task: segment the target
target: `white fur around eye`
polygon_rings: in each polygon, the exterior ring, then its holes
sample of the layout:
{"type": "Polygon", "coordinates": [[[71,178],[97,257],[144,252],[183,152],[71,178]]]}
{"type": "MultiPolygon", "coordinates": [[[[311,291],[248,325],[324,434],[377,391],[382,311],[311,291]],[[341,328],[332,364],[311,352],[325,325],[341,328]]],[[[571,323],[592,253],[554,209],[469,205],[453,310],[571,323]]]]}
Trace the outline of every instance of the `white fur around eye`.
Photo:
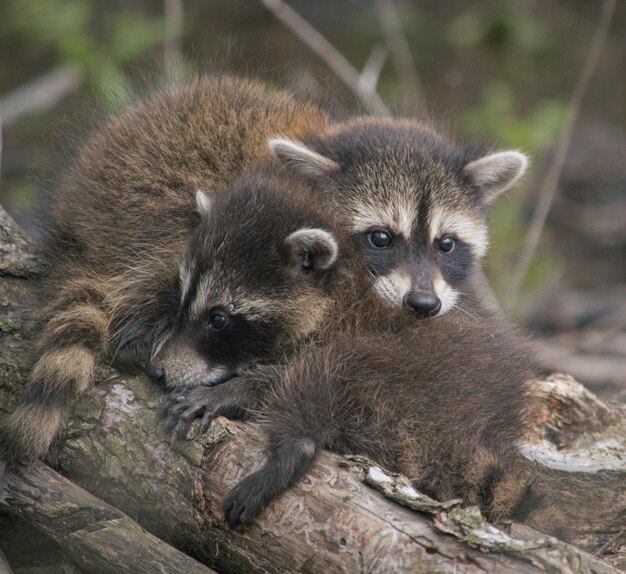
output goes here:
{"type": "Polygon", "coordinates": [[[474,255],[478,258],[483,257],[487,249],[489,239],[487,226],[485,222],[468,216],[460,212],[451,212],[441,209],[433,209],[429,215],[430,237],[432,242],[447,235],[452,235],[457,237],[472,247],[474,255]]]}

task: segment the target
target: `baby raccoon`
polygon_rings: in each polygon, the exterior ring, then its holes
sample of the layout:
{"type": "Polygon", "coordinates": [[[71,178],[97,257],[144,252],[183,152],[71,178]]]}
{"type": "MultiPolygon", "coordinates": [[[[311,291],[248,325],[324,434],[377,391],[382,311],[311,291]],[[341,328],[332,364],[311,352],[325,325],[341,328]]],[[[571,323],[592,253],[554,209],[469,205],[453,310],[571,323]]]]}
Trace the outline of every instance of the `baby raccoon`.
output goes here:
{"type": "Polygon", "coordinates": [[[410,120],[358,119],[300,139],[277,137],[269,141],[270,149],[287,168],[313,184],[324,194],[351,229],[354,239],[360,244],[378,294],[389,306],[410,308],[419,316],[428,317],[446,313],[456,305],[464,291],[479,291],[469,285],[474,265],[485,253],[488,241],[487,208],[501,194],[515,183],[526,170],[527,158],[516,150],[483,155],[453,145],[429,127],[410,120]]]}
{"type": "MultiPolygon", "coordinates": [[[[303,138],[308,130],[320,131],[328,126],[325,114],[315,107],[295,100],[289,94],[252,81],[218,76],[200,78],[186,85],[170,87],[114,117],[84,145],[58,189],[51,209],[47,259],[51,270],[42,295],[41,325],[36,344],[38,357],[28,385],[14,412],[0,424],[0,460],[26,462],[44,456],[68,413],[74,398],[91,387],[96,360],[106,355],[117,362],[144,366],[163,348],[159,361],[168,373],[154,367],[151,374],[170,385],[213,384],[227,378],[240,362],[247,363],[266,358],[283,344],[314,329],[324,305],[305,313],[309,299],[319,292],[318,301],[324,301],[324,270],[317,265],[332,267],[336,253],[324,234],[302,230],[285,249],[286,254],[306,248],[312,283],[305,279],[291,292],[279,281],[290,304],[282,316],[273,312],[272,302],[259,290],[256,301],[246,301],[249,321],[237,325],[237,332],[255,336],[256,345],[238,350],[238,338],[208,356],[199,342],[211,337],[210,330],[192,344],[183,331],[172,334],[170,315],[172,292],[176,291],[179,264],[200,217],[195,202],[203,212],[211,198],[223,192],[246,166],[271,157],[265,143],[272,134],[285,132],[303,138]],[[267,317],[282,323],[271,330],[271,340],[264,335],[267,317]]],[[[193,294],[188,285],[197,270],[183,265],[180,271],[184,310],[192,328],[205,310],[198,301],[206,286],[195,281],[193,294]]],[[[230,300],[222,302],[225,310],[242,311],[233,279],[230,300]]],[[[242,238],[241,250],[261,251],[249,236],[242,238]]],[[[226,232],[235,214],[216,222],[216,231],[226,232]]],[[[261,274],[254,280],[267,287],[272,273],[261,274]]],[[[210,328],[219,329],[221,315],[215,312],[210,328]]],[[[200,235],[195,237],[192,249],[202,249],[200,235]]],[[[254,225],[249,233],[260,232],[254,225]]]]}
{"type": "Polygon", "coordinates": [[[199,377],[194,371],[198,356],[202,356],[212,369],[209,377],[200,377],[205,385],[219,383],[256,364],[286,357],[305,340],[349,319],[348,310],[337,309],[337,302],[359,298],[367,287],[358,281],[367,275],[358,257],[345,257],[352,249],[350,243],[340,233],[337,225],[330,227],[331,215],[315,204],[313,196],[296,180],[267,167],[259,166],[244,173],[224,196],[202,201],[202,219],[194,231],[180,268],[180,285],[173,308],[173,333],[153,361],[158,369],[164,361],[166,378],[182,385],[196,384],[199,377]],[[283,185],[290,189],[289,200],[282,198],[283,185]],[[338,270],[339,259],[347,260],[338,270]],[[273,191],[280,186],[281,194],[273,191]]]}
{"type": "MultiPolygon", "coordinates": [[[[485,510],[491,518],[498,519],[521,513],[530,489],[515,446],[523,431],[529,393],[526,383],[532,376],[531,356],[506,323],[487,314],[479,319],[454,309],[438,321],[419,321],[401,310],[391,309],[375,296],[359,250],[340,248],[335,270],[323,277],[329,290],[324,305],[326,320],[313,297],[300,310],[300,320],[317,316],[318,337],[285,365],[254,369],[218,386],[177,389],[163,408],[164,428],[185,437],[193,419],[202,416],[201,431],[218,415],[247,418],[260,411],[268,433],[268,460],[262,469],[246,479],[229,494],[223,507],[230,526],[250,522],[270,501],[300,478],[309,468],[322,447],[339,452],[368,455],[389,468],[407,474],[419,488],[441,499],[459,496],[485,510]],[[334,321],[339,311],[342,321],[334,321]]],[[[237,336],[237,347],[244,349],[255,332],[238,330],[245,320],[235,314],[260,314],[250,301],[261,301],[264,325],[262,341],[275,341],[286,316],[293,314],[294,274],[272,274],[262,269],[273,259],[264,251],[258,253],[244,241],[248,234],[283,237],[284,221],[295,218],[306,202],[293,203],[301,196],[286,192],[294,185],[257,171],[247,175],[238,193],[226,194],[207,210],[207,222],[199,227],[194,241],[203,248],[190,251],[179,316],[184,317],[197,306],[200,316],[196,329],[208,329],[214,349],[223,344],[225,356],[237,336]],[[228,220],[228,232],[215,230],[226,213],[239,213],[240,221],[228,220]],[[268,206],[266,210],[248,211],[255,204],[268,206]]],[[[307,273],[308,252],[300,251],[296,259],[298,274],[307,273]]],[[[329,234],[336,226],[330,221],[314,223],[329,234]]]]}

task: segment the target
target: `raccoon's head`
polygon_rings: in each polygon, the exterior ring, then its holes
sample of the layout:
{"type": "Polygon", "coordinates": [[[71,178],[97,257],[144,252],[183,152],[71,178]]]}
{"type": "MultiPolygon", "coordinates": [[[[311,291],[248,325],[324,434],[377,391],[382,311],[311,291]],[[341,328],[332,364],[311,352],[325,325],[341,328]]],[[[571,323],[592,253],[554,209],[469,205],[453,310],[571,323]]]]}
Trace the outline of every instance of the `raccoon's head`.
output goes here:
{"type": "Polygon", "coordinates": [[[451,309],[463,292],[475,266],[488,248],[487,207],[525,172],[527,158],[517,150],[479,155],[462,150],[447,142],[432,129],[410,121],[368,119],[337,126],[326,133],[298,141],[276,137],[269,141],[269,148],[288,170],[314,183],[318,190],[325,193],[361,248],[365,261],[374,280],[374,289],[383,300],[394,307],[408,307],[421,317],[440,315],[451,309]]]}
{"type": "Polygon", "coordinates": [[[172,313],[173,334],[153,360],[155,366],[163,370],[166,384],[170,386],[220,383],[248,366],[259,363],[279,361],[282,355],[320,327],[332,302],[332,281],[340,254],[338,238],[311,203],[296,194],[273,193],[273,176],[255,173],[243,177],[228,191],[213,199],[200,190],[196,197],[201,219],[180,265],[178,287],[173,296],[172,313]]]}

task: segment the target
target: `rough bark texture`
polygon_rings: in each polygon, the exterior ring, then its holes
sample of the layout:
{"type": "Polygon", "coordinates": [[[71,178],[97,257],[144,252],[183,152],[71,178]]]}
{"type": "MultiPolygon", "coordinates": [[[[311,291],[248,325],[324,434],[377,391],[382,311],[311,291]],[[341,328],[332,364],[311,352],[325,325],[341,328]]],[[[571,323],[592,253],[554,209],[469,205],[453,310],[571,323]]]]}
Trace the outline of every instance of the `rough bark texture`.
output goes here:
{"type": "Polygon", "coordinates": [[[12,475],[8,483],[6,496],[10,502],[10,508],[58,541],[69,557],[82,571],[97,574],[178,574],[182,572],[192,574],[210,574],[214,571],[188,557],[147,532],[125,514],[95,497],[43,464],[37,464],[12,475]]]}
{"type": "MultiPolygon", "coordinates": [[[[221,572],[468,572],[513,570],[523,572],[615,572],[608,560],[602,561],[577,548],[549,540],[529,529],[514,525],[510,537],[493,530],[471,509],[431,507],[420,513],[397,505],[375,489],[412,507],[405,490],[382,488],[392,477],[363,461],[350,461],[325,452],[309,475],[265,511],[254,525],[242,533],[228,530],[221,519],[221,501],[230,488],[263,462],[262,437],[256,426],[220,419],[203,439],[170,445],[157,435],[155,413],[163,397],[159,391],[142,377],[126,377],[103,368],[96,390],[76,407],[71,424],[59,444],[58,467],[67,478],[125,514],[160,539],[221,572]]],[[[568,377],[556,377],[536,384],[543,395],[544,412],[538,413],[537,426],[524,447],[528,456],[536,460],[538,480],[571,500],[572,522],[578,535],[575,542],[592,551],[602,548],[614,566],[626,567],[616,534],[625,527],[626,435],[623,409],[605,406],[568,377]]],[[[0,247],[0,271],[0,411],[6,411],[25,380],[30,362],[28,337],[23,329],[29,325],[36,293],[37,260],[26,243],[13,242],[13,247],[0,247]]],[[[48,522],[50,535],[60,538],[64,532],[56,529],[45,504],[29,506],[29,520],[48,522]]],[[[27,473],[7,477],[12,493],[34,479],[27,473]]],[[[21,506],[11,496],[3,503],[15,513],[21,506]]],[[[1,241],[12,241],[13,232],[5,227],[1,241]]]]}

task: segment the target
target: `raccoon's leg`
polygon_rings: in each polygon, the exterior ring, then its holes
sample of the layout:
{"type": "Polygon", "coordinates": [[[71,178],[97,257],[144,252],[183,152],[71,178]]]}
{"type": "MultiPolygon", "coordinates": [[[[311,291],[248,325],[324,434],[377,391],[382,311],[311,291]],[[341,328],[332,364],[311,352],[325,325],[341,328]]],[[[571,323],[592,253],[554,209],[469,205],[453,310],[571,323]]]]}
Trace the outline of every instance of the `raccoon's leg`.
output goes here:
{"type": "Polygon", "coordinates": [[[262,468],[242,481],[227,495],[223,506],[226,520],[231,528],[251,522],[271,501],[293,485],[308,471],[315,459],[317,452],[323,447],[340,443],[342,432],[345,428],[342,423],[349,409],[341,394],[342,385],[338,382],[343,368],[342,355],[335,355],[334,350],[330,349],[319,353],[312,353],[295,362],[284,370],[265,403],[263,420],[266,430],[268,459],[262,468]]]}
{"type": "Polygon", "coordinates": [[[175,430],[178,438],[183,439],[187,436],[194,419],[202,417],[198,434],[203,434],[210,426],[215,417],[224,416],[233,419],[247,420],[261,407],[263,395],[263,383],[254,377],[242,377],[211,387],[198,386],[194,387],[181,387],[173,391],[160,409],[163,430],[167,434],[175,430]]]}
{"type": "Polygon", "coordinates": [[[44,456],[64,423],[74,399],[86,391],[92,384],[95,361],[103,354],[107,342],[109,321],[102,305],[103,298],[96,288],[77,289],[75,285],[62,290],[44,312],[46,319],[38,337],[37,346],[40,356],[31,373],[29,381],[13,412],[0,423],[0,459],[10,464],[31,462],[44,456]]]}
{"type": "Polygon", "coordinates": [[[277,433],[272,433],[270,437],[269,458],[262,468],[239,483],[226,497],[223,506],[226,520],[231,528],[235,528],[241,524],[248,524],[275,498],[295,483],[306,474],[312,463],[318,450],[318,446],[313,438],[297,436],[278,438],[277,433]]]}
{"type": "Polygon", "coordinates": [[[272,407],[264,414],[268,428],[268,459],[262,468],[239,483],[226,497],[223,504],[225,519],[231,528],[250,523],[271,501],[289,488],[305,475],[312,464],[319,449],[324,443],[322,434],[312,425],[308,424],[300,411],[301,406],[286,389],[281,389],[280,394],[274,399],[272,407]]]}

